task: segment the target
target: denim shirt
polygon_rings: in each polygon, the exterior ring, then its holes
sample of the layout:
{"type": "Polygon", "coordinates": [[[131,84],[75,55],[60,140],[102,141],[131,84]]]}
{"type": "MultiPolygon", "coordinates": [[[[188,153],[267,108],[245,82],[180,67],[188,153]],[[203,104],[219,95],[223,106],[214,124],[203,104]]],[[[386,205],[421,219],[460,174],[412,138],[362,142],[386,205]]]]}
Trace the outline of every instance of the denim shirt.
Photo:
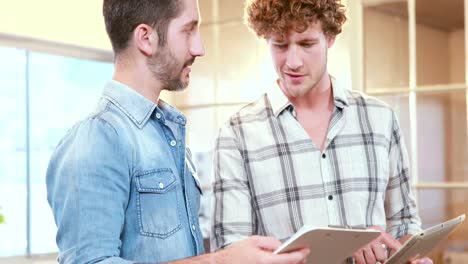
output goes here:
{"type": "Polygon", "coordinates": [[[189,150],[185,147],[185,117],[169,105],[161,101],[156,105],[132,89],[115,81],[110,81],[106,86],[94,114],[75,125],[60,142],[52,156],[47,172],[47,198],[53,212],[58,229],[56,239],[60,251],[59,263],[118,263],[149,262],[156,263],[185,258],[203,253],[203,243],[198,220],[199,203],[201,191],[189,150]]]}

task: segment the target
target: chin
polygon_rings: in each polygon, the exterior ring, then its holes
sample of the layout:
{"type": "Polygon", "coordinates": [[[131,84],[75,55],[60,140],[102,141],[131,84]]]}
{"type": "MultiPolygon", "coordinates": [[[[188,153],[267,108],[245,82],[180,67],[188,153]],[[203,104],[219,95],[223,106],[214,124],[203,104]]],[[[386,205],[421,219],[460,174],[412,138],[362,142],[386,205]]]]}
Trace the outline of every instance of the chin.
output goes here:
{"type": "Polygon", "coordinates": [[[298,97],[302,96],[307,93],[307,89],[300,87],[293,87],[288,89],[289,94],[293,97],[298,97]]]}

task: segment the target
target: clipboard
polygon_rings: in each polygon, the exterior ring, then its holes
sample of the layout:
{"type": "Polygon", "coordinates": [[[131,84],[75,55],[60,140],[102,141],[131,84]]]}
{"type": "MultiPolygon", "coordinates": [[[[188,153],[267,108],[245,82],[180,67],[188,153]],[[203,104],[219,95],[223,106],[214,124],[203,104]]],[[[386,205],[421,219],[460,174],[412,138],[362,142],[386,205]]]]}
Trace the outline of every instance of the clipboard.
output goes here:
{"type": "Polygon", "coordinates": [[[415,235],[403,244],[401,248],[390,257],[385,263],[388,264],[397,264],[408,263],[408,260],[414,257],[423,257],[427,255],[439,242],[445,238],[457,227],[463,222],[465,218],[465,214],[464,214],[457,217],[424,230],[415,235]]]}
{"type": "Polygon", "coordinates": [[[310,252],[306,262],[307,264],[320,263],[327,263],[331,264],[340,263],[344,261],[356,251],[376,238],[381,234],[379,231],[368,229],[355,229],[341,228],[304,226],[299,230],[290,238],[283,243],[273,254],[290,252],[302,248],[309,248],[310,252]]]}

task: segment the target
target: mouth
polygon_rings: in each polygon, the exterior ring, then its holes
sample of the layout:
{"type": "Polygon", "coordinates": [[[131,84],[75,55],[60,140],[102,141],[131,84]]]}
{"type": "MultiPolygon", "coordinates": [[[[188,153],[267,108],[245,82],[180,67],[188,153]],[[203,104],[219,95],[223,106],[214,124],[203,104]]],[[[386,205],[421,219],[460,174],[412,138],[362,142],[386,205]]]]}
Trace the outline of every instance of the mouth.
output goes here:
{"type": "Polygon", "coordinates": [[[284,73],[287,78],[294,82],[299,82],[303,80],[305,76],[305,75],[298,74],[292,73],[288,73],[286,72],[284,73]]]}
{"type": "Polygon", "coordinates": [[[189,60],[183,65],[183,71],[187,71],[187,75],[188,74],[191,72],[192,68],[192,64],[194,63],[195,59],[196,58],[193,58],[189,60]]]}
{"type": "Polygon", "coordinates": [[[291,77],[301,77],[304,75],[299,74],[289,73],[285,72],[285,74],[291,77]]]}
{"type": "Polygon", "coordinates": [[[195,59],[194,57],[189,60],[185,62],[184,67],[185,69],[185,67],[189,67],[194,63],[195,59]]]}
{"type": "Polygon", "coordinates": [[[191,73],[191,68],[193,67],[189,66],[185,66],[187,67],[184,67],[184,71],[188,72],[186,73],[189,74],[191,73]]]}

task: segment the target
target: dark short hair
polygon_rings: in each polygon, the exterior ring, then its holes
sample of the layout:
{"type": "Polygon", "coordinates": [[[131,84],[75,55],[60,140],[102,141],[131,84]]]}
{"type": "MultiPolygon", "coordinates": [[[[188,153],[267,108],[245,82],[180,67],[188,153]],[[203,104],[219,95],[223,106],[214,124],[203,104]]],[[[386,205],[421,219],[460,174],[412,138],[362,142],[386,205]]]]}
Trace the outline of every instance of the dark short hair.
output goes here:
{"type": "Polygon", "coordinates": [[[141,24],[146,24],[156,29],[159,39],[158,44],[162,46],[166,45],[167,32],[169,23],[180,14],[183,8],[181,0],[103,0],[103,14],[107,33],[110,39],[115,55],[127,48],[132,33],[137,26],[141,24]]]}
{"type": "Polygon", "coordinates": [[[273,34],[283,36],[291,29],[300,32],[306,31],[309,25],[317,21],[321,22],[323,32],[329,36],[335,36],[341,33],[342,27],[346,20],[345,10],[340,0],[251,0],[246,3],[245,14],[246,22],[255,33],[260,37],[268,39],[273,34]]]}

